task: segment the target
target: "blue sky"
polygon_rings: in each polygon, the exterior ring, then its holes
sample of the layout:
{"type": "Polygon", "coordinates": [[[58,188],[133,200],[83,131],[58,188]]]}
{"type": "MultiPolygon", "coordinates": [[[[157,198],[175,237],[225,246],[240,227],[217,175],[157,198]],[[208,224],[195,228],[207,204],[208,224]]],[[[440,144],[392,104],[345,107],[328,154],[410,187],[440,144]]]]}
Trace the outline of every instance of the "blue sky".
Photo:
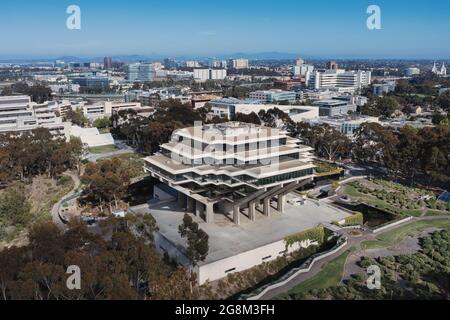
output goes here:
{"type": "Polygon", "coordinates": [[[0,0],[0,57],[58,56],[62,55],[91,56],[138,54],[147,55],[155,53],[169,56],[186,55],[210,56],[240,52],[250,53],[271,51],[295,53],[311,57],[360,58],[450,58],[450,1],[440,0],[371,0],[223,0],[131,0],[123,1],[94,0],[0,0]],[[370,31],[366,28],[366,10],[369,4],[380,5],[382,12],[382,30],[370,31]],[[82,16],[82,29],[73,31],[66,29],[66,8],[72,4],[80,5],[82,16]]]}

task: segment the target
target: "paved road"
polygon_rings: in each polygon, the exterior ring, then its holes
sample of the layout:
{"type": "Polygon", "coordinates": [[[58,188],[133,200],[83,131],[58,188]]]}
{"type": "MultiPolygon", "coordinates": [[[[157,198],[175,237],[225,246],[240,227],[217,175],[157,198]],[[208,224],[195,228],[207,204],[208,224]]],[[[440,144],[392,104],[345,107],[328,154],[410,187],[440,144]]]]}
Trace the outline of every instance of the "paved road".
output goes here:
{"type": "Polygon", "coordinates": [[[70,177],[74,182],[75,183],[73,189],[66,195],[62,198],[53,206],[51,214],[53,223],[59,227],[59,228],[64,229],[66,226],[61,220],[59,216],[59,212],[58,211],[59,207],[63,201],[65,199],[75,193],[80,186],[81,182],[77,174],[72,172],[67,172],[63,175],[70,177]]]}

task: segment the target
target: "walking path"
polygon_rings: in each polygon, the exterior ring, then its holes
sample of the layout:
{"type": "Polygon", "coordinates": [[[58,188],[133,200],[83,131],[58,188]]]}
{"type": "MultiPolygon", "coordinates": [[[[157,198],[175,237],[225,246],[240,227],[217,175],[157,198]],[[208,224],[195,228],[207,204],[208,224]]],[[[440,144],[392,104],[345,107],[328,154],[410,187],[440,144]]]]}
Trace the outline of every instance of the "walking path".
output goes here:
{"type": "MultiPolygon", "coordinates": [[[[360,247],[361,243],[368,241],[375,240],[377,236],[419,221],[424,221],[450,219],[447,215],[440,217],[426,217],[413,219],[409,222],[389,228],[377,234],[374,234],[369,231],[365,231],[360,235],[353,235],[352,230],[342,230],[338,233],[348,238],[348,243],[340,251],[335,253],[316,263],[308,273],[301,274],[293,279],[287,284],[278,288],[273,289],[260,298],[260,300],[269,300],[274,298],[279,295],[287,292],[293,288],[312,278],[320,272],[326,264],[334,260],[347,250],[353,247],[360,247]]],[[[343,278],[348,277],[352,271],[360,271],[358,266],[355,267],[355,263],[359,261],[358,254],[362,256],[367,256],[369,254],[382,256],[406,254],[417,252],[419,236],[416,238],[405,239],[398,248],[388,249],[380,249],[376,251],[364,250],[360,250],[354,254],[350,255],[346,263],[347,268],[344,273],[343,278]]],[[[433,232],[433,228],[428,228],[423,234],[433,232]]]]}
{"type": "Polygon", "coordinates": [[[79,176],[75,173],[71,172],[67,172],[62,175],[64,175],[70,177],[74,182],[74,186],[70,192],[62,198],[53,206],[51,214],[52,214],[52,222],[60,228],[63,229],[66,227],[64,223],[61,219],[59,215],[59,209],[60,205],[64,202],[65,199],[76,193],[81,184],[81,182],[79,176]]]}

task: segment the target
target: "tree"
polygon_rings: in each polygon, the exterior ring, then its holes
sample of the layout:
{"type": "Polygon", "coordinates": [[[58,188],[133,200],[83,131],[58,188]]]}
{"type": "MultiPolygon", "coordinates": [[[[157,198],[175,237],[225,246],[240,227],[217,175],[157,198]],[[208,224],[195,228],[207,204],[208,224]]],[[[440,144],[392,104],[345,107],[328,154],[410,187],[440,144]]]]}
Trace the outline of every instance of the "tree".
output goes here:
{"type": "Polygon", "coordinates": [[[16,226],[24,226],[28,220],[31,207],[25,195],[24,189],[23,185],[19,185],[14,186],[10,187],[5,190],[0,195],[0,225],[2,224],[16,226]]]}
{"type": "Polygon", "coordinates": [[[363,106],[361,110],[362,114],[372,116],[378,116],[391,117],[394,112],[400,108],[399,104],[395,98],[388,96],[384,97],[377,97],[368,102],[365,106],[363,106]]]}
{"type": "Polygon", "coordinates": [[[99,163],[91,163],[86,166],[84,175],[82,177],[82,181],[86,186],[85,188],[86,200],[102,209],[104,205],[108,205],[110,209],[110,213],[112,213],[112,208],[111,203],[114,202],[117,208],[118,202],[125,194],[130,184],[130,174],[128,168],[118,159],[116,158],[111,160],[104,160],[99,163]]]}
{"type": "Polygon", "coordinates": [[[98,118],[100,119],[96,119],[93,124],[94,127],[101,129],[110,127],[112,124],[112,122],[110,118],[98,118]]]}
{"type": "Polygon", "coordinates": [[[79,109],[75,110],[70,110],[66,113],[64,118],[65,118],[66,121],[70,121],[72,124],[84,127],[83,126],[88,123],[88,119],[84,116],[83,112],[79,109]]]}
{"type": "Polygon", "coordinates": [[[187,238],[187,254],[190,259],[196,264],[201,261],[204,261],[208,255],[209,247],[208,240],[209,242],[209,236],[203,230],[199,228],[198,224],[187,214],[183,217],[183,224],[179,226],[179,233],[182,238],[187,238]]]}
{"type": "Polygon", "coordinates": [[[327,124],[319,125],[311,125],[308,123],[297,123],[296,127],[293,128],[292,135],[298,136],[305,144],[314,148],[317,155],[331,161],[336,161],[338,157],[344,157],[349,153],[351,142],[348,137],[327,124]]]}
{"type": "Polygon", "coordinates": [[[261,125],[261,121],[257,114],[255,112],[251,112],[253,113],[247,114],[237,113],[234,118],[233,121],[243,122],[245,123],[249,123],[257,125],[261,125]]]}

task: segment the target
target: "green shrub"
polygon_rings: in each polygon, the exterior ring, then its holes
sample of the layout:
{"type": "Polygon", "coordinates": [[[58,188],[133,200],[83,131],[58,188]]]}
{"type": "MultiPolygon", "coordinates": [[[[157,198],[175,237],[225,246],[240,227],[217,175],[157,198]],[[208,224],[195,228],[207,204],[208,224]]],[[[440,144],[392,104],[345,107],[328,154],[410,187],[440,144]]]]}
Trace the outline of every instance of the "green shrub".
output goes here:
{"type": "Polygon", "coordinates": [[[294,235],[290,236],[285,239],[286,244],[286,248],[292,247],[295,243],[298,243],[309,240],[319,242],[319,245],[323,243],[325,239],[325,230],[323,226],[319,226],[319,227],[314,228],[303,231],[294,235]]]}
{"type": "Polygon", "coordinates": [[[346,217],[343,226],[352,226],[363,225],[364,223],[364,217],[362,213],[360,212],[355,212],[352,216],[346,217]]]}

